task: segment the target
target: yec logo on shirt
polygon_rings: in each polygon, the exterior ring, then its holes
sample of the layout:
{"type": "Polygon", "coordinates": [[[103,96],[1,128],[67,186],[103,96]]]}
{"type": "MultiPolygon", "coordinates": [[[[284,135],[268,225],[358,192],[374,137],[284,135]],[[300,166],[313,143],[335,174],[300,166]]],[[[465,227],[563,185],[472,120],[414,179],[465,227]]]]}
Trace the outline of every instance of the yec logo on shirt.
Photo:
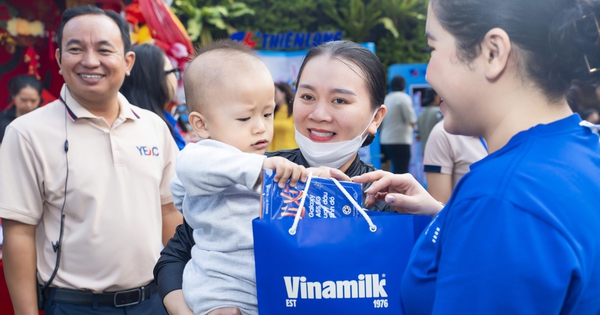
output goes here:
{"type": "Polygon", "coordinates": [[[136,147],[139,152],[141,156],[159,156],[159,151],[158,147],[154,146],[155,147],[145,146],[136,146],[136,147]]]}

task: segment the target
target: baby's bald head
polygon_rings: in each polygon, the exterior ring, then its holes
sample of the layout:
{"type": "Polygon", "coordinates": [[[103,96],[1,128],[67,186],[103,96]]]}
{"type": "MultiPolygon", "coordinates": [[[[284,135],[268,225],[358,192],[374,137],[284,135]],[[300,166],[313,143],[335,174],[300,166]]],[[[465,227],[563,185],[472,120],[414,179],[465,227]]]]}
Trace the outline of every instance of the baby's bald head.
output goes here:
{"type": "Polygon", "coordinates": [[[191,61],[185,71],[184,80],[184,87],[187,107],[190,112],[194,111],[201,112],[217,97],[223,97],[222,93],[231,92],[235,87],[236,77],[248,75],[253,71],[261,71],[268,70],[262,61],[254,54],[253,50],[239,42],[230,40],[221,40],[212,43],[206,47],[197,51],[195,56],[191,61]]]}

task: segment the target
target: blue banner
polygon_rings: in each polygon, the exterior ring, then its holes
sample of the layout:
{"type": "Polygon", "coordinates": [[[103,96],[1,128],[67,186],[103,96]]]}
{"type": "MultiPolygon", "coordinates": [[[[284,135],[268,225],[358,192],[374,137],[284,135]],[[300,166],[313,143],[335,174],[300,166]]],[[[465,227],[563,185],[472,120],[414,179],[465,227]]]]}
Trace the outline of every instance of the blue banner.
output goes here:
{"type": "Polygon", "coordinates": [[[324,42],[341,40],[343,35],[342,31],[303,32],[290,31],[283,33],[265,33],[258,31],[241,31],[233,33],[230,37],[233,40],[242,41],[254,49],[261,50],[307,50],[324,42]]]}

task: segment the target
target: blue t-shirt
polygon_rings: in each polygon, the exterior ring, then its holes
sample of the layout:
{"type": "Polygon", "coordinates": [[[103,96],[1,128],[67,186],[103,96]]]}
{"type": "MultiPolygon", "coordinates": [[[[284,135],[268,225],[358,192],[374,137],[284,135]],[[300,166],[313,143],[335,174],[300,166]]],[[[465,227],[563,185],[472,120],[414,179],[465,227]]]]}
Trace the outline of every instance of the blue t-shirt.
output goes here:
{"type": "Polygon", "coordinates": [[[460,181],[448,203],[421,235],[414,248],[402,282],[402,299],[408,314],[600,314],[600,203],[600,149],[598,135],[578,124],[582,121],[577,114],[550,124],[539,125],[515,135],[503,148],[471,166],[471,171],[460,181]]]}

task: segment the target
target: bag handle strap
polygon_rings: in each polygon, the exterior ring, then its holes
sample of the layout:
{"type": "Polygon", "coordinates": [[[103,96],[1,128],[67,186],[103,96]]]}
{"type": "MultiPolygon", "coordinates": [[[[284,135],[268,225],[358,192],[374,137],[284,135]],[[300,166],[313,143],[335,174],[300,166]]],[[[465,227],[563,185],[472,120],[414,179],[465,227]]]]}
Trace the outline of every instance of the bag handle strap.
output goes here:
{"type": "Polygon", "coordinates": [[[301,215],[307,194],[311,183],[312,177],[312,172],[309,172],[308,176],[302,195],[298,209],[295,215],[294,221],[292,226],[288,231],[290,235],[295,235],[298,224],[301,217],[301,215]]]}
{"type": "Polygon", "coordinates": [[[369,230],[374,233],[377,229],[377,227],[372,221],[366,212],[350,195],[347,191],[339,182],[339,181],[334,178],[331,178],[336,185],[348,199],[355,207],[365,219],[369,226],[369,230]]]}
{"type": "MultiPolygon", "coordinates": [[[[372,221],[366,212],[354,199],[340,183],[334,178],[330,178],[334,183],[346,197],[365,219],[369,226],[369,230],[374,233],[377,229],[377,227],[372,221]]],[[[298,209],[296,213],[294,221],[292,226],[288,231],[290,235],[295,235],[297,230],[297,226],[298,226],[304,204],[312,178],[312,172],[309,172],[308,178],[302,195],[298,209]]]]}

